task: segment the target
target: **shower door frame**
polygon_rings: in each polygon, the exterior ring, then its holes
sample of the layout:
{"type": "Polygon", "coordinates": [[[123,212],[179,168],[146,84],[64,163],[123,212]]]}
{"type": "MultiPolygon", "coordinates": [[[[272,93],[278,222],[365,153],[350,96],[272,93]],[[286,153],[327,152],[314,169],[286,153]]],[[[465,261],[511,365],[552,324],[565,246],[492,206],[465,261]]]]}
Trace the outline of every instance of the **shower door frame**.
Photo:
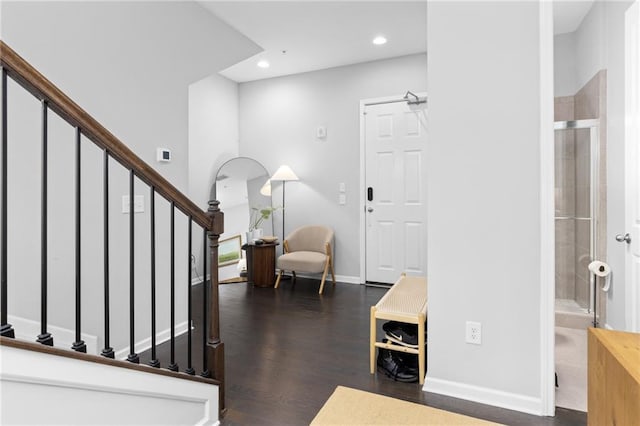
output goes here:
{"type": "MultiPolygon", "coordinates": [[[[599,194],[600,190],[599,180],[600,156],[600,140],[599,136],[600,124],[600,119],[581,119],[583,120],[554,121],[554,132],[558,130],[574,130],[589,129],[590,133],[589,147],[590,157],[590,251],[591,261],[596,260],[597,254],[597,226],[599,219],[598,214],[600,206],[599,194]]],[[[593,326],[598,327],[597,291],[595,281],[590,273],[589,276],[589,302],[588,313],[593,314],[593,326]]],[[[578,218],[574,213],[573,220],[582,220],[585,218],[578,218]]],[[[554,221],[565,217],[556,217],[554,213],[554,221]]]]}

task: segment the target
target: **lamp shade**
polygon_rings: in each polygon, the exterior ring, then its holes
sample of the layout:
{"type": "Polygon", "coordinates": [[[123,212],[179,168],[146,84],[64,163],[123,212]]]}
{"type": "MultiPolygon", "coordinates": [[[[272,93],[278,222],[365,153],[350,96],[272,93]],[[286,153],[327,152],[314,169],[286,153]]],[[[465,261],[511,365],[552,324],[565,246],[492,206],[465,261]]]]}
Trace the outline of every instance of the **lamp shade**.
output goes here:
{"type": "Polygon", "coordinates": [[[262,187],[261,186],[260,192],[262,195],[267,196],[271,196],[271,179],[268,179],[262,187]]]}
{"type": "Polygon", "coordinates": [[[271,178],[272,181],[295,181],[299,180],[296,174],[292,171],[290,167],[286,165],[281,165],[271,178]]]}

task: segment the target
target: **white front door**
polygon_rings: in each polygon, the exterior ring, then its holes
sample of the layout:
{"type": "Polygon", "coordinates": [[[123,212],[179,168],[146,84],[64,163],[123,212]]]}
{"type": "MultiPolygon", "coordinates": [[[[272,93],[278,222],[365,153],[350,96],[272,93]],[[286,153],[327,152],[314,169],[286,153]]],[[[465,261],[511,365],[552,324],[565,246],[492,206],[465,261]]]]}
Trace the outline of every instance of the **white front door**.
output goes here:
{"type": "Polygon", "coordinates": [[[626,321],[628,331],[640,332],[640,1],[636,0],[634,4],[627,10],[625,18],[625,73],[626,77],[625,86],[625,155],[626,159],[625,170],[625,199],[626,208],[625,215],[625,230],[616,235],[616,240],[620,243],[625,244],[626,306],[626,321]]]}
{"type": "Polygon", "coordinates": [[[366,239],[365,246],[366,282],[394,283],[403,271],[411,275],[426,276],[426,203],[425,158],[427,137],[426,130],[426,103],[413,104],[403,101],[370,105],[364,107],[365,159],[365,201],[366,239]]]}

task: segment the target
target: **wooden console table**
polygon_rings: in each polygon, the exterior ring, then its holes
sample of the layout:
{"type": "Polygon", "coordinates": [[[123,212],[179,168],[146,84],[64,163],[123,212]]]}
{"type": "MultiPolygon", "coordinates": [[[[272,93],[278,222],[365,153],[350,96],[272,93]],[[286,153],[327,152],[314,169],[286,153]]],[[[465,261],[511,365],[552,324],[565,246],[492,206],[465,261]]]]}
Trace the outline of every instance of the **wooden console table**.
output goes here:
{"type": "Polygon", "coordinates": [[[265,243],[260,245],[250,244],[243,245],[242,249],[246,251],[247,267],[247,281],[258,287],[273,287],[275,282],[275,260],[276,262],[275,247],[280,243],[265,243]]]}
{"type": "Polygon", "coordinates": [[[623,426],[640,425],[640,334],[602,329],[590,328],[588,332],[588,426],[606,426],[610,425],[623,426]]]}

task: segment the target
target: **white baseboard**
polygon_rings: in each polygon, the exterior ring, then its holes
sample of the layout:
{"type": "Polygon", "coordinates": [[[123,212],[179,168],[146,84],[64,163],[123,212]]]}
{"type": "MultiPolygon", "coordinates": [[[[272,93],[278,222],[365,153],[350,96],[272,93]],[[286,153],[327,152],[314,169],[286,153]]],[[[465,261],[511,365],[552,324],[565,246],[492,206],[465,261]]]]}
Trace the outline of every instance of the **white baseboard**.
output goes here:
{"type": "MultiPolygon", "coordinates": [[[[337,282],[351,284],[361,284],[359,277],[355,276],[335,275],[336,281],[337,282]]],[[[321,279],[322,273],[313,274],[303,273],[297,273],[296,275],[303,278],[317,279],[321,279]]],[[[330,281],[331,278],[329,273],[326,280],[330,281]]]]}
{"type": "Polygon", "coordinates": [[[605,323],[604,326],[605,329],[610,330],[614,330],[613,326],[612,328],[608,323],[605,323]]]}
{"type": "MultiPolygon", "coordinates": [[[[139,354],[151,348],[151,337],[149,337],[139,341],[135,344],[135,352],[139,354]]],[[[157,333],[156,334],[156,346],[171,339],[171,332],[170,327],[157,333]]],[[[188,321],[181,322],[175,326],[175,335],[176,337],[187,332],[188,321]]],[[[129,346],[115,351],[115,358],[121,360],[126,359],[130,350],[129,346]]]]}
{"type": "MultiPolygon", "coordinates": [[[[40,322],[12,315],[8,315],[8,323],[12,324],[15,334],[16,339],[34,342],[41,331],[40,322]]],[[[54,347],[65,349],[70,349],[75,339],[75,331],[54,325],[48,324],[46,329],[53,337],[54,347]]],[[[97,355],[98,351],[97,336],[81,333],[81,339],[85,342],[87,349],[87,353],[97,355]]]]}
{"type": "MultiPolygon", "coordinates": [[[[8,315],[8,322],[13,325],[16,339],[34,342],[40,333],[40,324],[39,322],[16,316],[8,315]]],[[[63,349],[70,349],[75,339],[75,331],[52,325],[48,325],[47,330],[53,337],[55,347],[63,349]]],[[[98,340],[96,336],[82,333],[81,336],[87,347],[87,354],[99,355],[98,346],[98,340]]],[[[151,348],[151,336],[137,342],[135,346],[136,353],[141,353],[151,348]]],[[[158,345],[169,340],[171,336],[170,331],[170,327],[156,334],[156,344],[158,345]]],[[[175,330],[176,337],[187,332],[187,326],[188,322],[185,321],[176,325],[175,330]]],[[[129,353],[129,346],[116,351],[115,354],[116,359],[125,359],[129,353]]]]}
{"type": "MultiPolygon", "coordinates": [[[[336,275],[336,281],[341,283],[354,284],[361,284],[361,280],[358,276],[336,275]]],[[[317,274],[310,274],[298,273],[297,275],[304,278],[321,279],[321,273],[317,274]]],[[[192,286],[200,284],[203,282],[201,278],[192,278],[192,286]]],[[[210,279],[210,275],[207,275],[206,280],[210,279]]],[[[330,279],[330,276],[327,277],[330,279]]]]}
{"type": "Polygon", "coordinates": [[[359,276],[336,275],[336,281],[343,283],[354,284],[362,284],[360,280],[359,276]]]}
{"type": "Polygon", "coordinates": [[[456,382],[427,377],[423,387],[423,391],[439,394],[503,408],[536,415],[544,415],[542,410],[543,406],[541,398],[537,398],[503,391],[456,382]]]}

